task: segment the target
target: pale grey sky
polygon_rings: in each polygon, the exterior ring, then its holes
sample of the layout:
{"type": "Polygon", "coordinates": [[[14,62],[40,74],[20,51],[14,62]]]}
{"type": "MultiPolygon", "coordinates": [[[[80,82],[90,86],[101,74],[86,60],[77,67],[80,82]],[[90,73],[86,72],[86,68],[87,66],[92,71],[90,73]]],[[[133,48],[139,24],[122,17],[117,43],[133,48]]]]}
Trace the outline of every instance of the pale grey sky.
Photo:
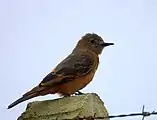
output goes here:
{"type": "MultiPolygon", "coordinates": [[[[56,1],[52,0],[0,0],[0,46],[1,60],[0,64],[1,68],[0,70],[1,76],[0,75],[1,85],[0,89],[1,97],[0,101],[1,103],[0,109],[1,119],[6,120],[15,120],[25,109],[28,102],[36,100],[54,99],[59,97],[56,95],[47,95],[49,96],[35,98],[20,104],[12,109],[8,110],[6,109],[8,105],[40,82],[42,78],[52,70],[63,58],[69,54],[74,47],[81,36],[88,32],[94,32],[99,34],[107,41],[115,43],[115,46],[108,47],[103,52],[101,56],[99,68],[94,79],[82,92],[94,92],[98,94],[104,102],[110,114],[115,114],[135,112],[140,112],[143,104],[147,105],[146,110],[150,111],[157,110],[157,73],[156,75],[157,67],[157,0],[85,0],[78,0],[80,1],[69,0],[65,1],[61,0],[56,1]]],[[[113,119],[116,120],[141,120],[141,117],[131,117],[133,118],[113,119]]],[[[156,120],[157,116],[153,116],[148,118],[148,120],[156,120]]]]}

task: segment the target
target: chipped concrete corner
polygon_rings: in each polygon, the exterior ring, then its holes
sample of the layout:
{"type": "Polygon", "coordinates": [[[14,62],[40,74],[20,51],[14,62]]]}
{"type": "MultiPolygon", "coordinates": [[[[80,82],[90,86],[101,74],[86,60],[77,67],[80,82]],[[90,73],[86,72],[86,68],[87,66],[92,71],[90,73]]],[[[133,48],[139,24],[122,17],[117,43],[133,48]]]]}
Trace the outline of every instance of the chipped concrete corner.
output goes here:
{"type": "MultiPolygon", "coordinates": [[[[66,97],[53,100],[40,101],[36,101],[28,104],[26,110],[17,120],[78,120],[79,118],[88,117],[89,117],[89,119],[87,120],[90,120],[90,116],[91,117],[107,117],[108,115],[107,109],[104,106],[104,104],[97,94],[93,93],[87,93],[89,94],[85,94],[77,96],[66,97]]],[[[106,119],[104,120],[108,120],[110,119],[106,119]]]]}

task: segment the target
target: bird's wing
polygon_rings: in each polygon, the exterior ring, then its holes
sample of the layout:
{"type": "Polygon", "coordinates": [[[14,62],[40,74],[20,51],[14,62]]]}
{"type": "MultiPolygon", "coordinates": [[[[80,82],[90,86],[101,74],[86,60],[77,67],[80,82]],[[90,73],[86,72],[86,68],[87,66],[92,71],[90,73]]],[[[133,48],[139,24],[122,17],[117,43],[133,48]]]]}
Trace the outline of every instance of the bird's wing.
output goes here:
{"type": "Polygon", "coordinates": [[[76,54],[72,54],[70,55],[65,59],[55,68],[54,72],[49,73],[42,81],[40,84],[40,86],[46,87],[48,86],[52,86],[57,84],[61,84],[67,82],[68,82],[75,79],[75,78],[80,77],[87,74],[93,69],[93,65],[95,64],[94,59],[89,55],[85,54],[81,54],[77,55],[79,54],[74,55],[76,54]]]}

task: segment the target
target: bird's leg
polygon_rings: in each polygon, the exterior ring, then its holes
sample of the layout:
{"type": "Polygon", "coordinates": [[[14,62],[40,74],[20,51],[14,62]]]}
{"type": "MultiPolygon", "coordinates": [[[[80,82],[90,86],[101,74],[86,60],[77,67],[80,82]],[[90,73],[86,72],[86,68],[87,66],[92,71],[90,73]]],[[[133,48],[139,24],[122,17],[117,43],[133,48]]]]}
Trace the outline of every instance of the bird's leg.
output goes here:
{"type": "Polygon", "coordinates": [[[75,95],[83,95],[85,93],[79,92],[81,91],[77,91],[76,90],[75,95]]]}
{"type": "Polygon", "coordinates": [[[70,97],[70,95],[64,95],[64,97],[70,97]]]}
{"type": "Polygon", "coordinates": [[[70,94],[62,93],[61,96],[66,97],[70,97],[71,95],[70,94]]]}

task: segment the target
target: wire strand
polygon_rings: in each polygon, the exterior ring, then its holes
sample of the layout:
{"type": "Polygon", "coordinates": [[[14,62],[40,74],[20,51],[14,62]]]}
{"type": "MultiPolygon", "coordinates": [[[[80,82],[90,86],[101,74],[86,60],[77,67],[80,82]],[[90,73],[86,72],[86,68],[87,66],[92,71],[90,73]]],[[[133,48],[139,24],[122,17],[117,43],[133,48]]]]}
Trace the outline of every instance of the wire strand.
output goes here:
{"type": "MultiPolygon", "coordinates": [[[[141,113],[136,113],[124,114],[116,115],[112,115],[105,117],[94,117],[96,116],[92,117],[88,117],[78,118],[80,120],[88,120],[91,119],[89,120],[102,119],[115,118],[121,117],[125,117],[136,116],[142,116],[142,120],[144,120],[144,118],[152,115],[157,115],[157,112],[153,111],[154,112],[145,112],[145,107],[143,104],[142,111],[141,113]]],[[[66,120],[72,120],[70,119],[63,119],[66,120]]]]}

